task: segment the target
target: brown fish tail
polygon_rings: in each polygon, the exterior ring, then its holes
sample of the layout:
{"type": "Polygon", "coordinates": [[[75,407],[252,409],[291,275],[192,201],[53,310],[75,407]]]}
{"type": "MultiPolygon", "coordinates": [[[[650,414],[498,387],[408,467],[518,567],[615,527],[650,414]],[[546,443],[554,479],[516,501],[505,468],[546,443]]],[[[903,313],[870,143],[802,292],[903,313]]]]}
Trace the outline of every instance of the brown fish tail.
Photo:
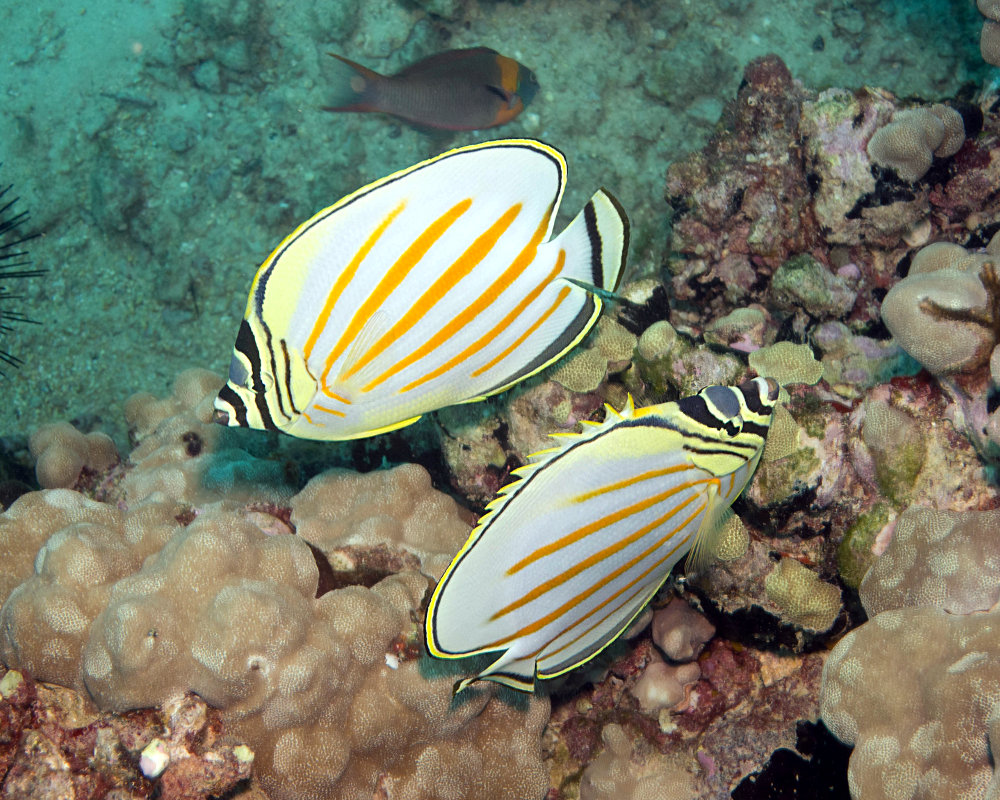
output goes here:
{"type": "Polygon", "coordinates": [[[331,104],[322,109],[333,112],[348,111],[380,111],[380,88],[387,79],[378,73],[359,64],[334,53],[328,53],[338,61],[331,72],[331,104]]]}

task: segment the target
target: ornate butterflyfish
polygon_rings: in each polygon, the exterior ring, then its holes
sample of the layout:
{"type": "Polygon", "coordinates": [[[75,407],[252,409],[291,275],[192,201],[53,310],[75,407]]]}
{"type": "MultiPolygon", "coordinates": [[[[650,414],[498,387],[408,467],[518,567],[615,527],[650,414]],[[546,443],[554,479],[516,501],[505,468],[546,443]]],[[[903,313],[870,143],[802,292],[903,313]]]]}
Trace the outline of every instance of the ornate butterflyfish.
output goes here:
{"type": "Polygon", "coordinates": [[[456,692],[483,678],[531,692],[537,679],[555,678],[589,661],[621,635],[665,581],[675,564],[687,554],[689,568],[697,571],[709,561],[731,512],[729,507],[749,481],[761,456],[780,386],[772,379],[756,378],[734,387],[714,386],[674,402],[635,409],[631,397],[620,412],[608,406],[604,423],[585,423],[582,433],[557,435],[558,446],[536,453],[529,464],[514,471],[517,480],[501,489],[435,588],[427,611],[425,629],[427,649],[436,658],[455,659],[485,653],[499,653],[499,658],[477,675],[455,683],[456,692]]]}
{"type": "Polygon", "coordinates": [[[330,54],[337,60],[330,71],[330,104],[324,110],[336,112],[343,111],[381,112],[393,115],[420,126],[453,130],[485,129],[510,122],[529,104],[539,88],[534,73],[522,64],[489,48],[477,47],[442,52],[423,59],[390,76],[381,75],[361,65],[335,54],[330,54]]]}
{"type": "Polygon", "coordinates": [[[367,185],[304,222],[274,250],[255,276],[231,360],[229,378],[215,401],[216,421],[233,426],[279,430],[304,439],[339,440],[371,436],[408,425],[428,411],[497,394],[548,366],[579,342],[596,322],[607,294],[618,286],[627,248],[628,224],[624,210],[610,194],[600,189],[557,237],[550,237],[566,179],[566,161],[558,150],[534,140],[502,140],[458,148],[367,185]]]}

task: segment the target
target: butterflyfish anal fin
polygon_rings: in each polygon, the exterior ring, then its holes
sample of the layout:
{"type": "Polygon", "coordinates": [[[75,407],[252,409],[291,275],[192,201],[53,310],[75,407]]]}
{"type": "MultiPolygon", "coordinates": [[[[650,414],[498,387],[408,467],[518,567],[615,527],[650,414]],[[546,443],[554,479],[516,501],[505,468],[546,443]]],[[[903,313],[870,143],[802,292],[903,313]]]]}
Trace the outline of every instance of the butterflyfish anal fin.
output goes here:
{"type": "Polygon", "coordinates": [[[535,655],[525,658],[518,657],[513,649],[509,649],[485,669],[476,675],[457,682],[453,689],[453,693],[457,694],[474,683],[486,680],[510,687],[523,692],[532,692],[535,685],[535,655]]]}
{"type": "Polygon", "coordinates": [[[764,445],[777,393],[772,381],[757,378],[735,387],[710,387],[695,397],[664,404],[606,416],[605,423],[564,439],[501,492],[439,581],[429,603],[425,629],[430,654],[447,659],[497,651],[502,654],[492,666],[472,679],[498,680],[514,674],[516,683],[554,677],[588,662],[619,636],[666,580],[673,566],[690,553],[692,568],[701,568],[716,551],[733,502],[750,479],[764,445]]]}
{"type": "Polygon", "coordinates": [[[627,600],[611,615],[581,632],[572,629],[566,634],[553,640],[539,655],[536,669],[538,677],[542,679],[552,679],[560,676],[587,663],[609,647],[624,633],[667,579],[667,573],[659,584],[651,585],[627,600]],[[574,653],[570,658],[560,657],[578,639],[586,635],[593,640],[586,650],[574,653]]]}

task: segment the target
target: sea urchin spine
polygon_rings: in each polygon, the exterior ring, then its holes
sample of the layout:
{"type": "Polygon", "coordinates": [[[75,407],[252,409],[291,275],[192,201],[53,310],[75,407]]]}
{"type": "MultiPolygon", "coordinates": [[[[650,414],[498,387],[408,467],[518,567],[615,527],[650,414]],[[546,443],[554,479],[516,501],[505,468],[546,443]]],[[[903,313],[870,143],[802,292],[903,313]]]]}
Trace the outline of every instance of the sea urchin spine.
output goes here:
{"type": "MultiPolygon", "coordinates": [[[[11,291],[7,282],[35,277],[42,274],[45,270],[31,269],[31,258],[23,246],[30,240],[36,238],[38,234],[22,235],[19,229],[28,219],[28,211],[15,212],[14,208],[19,198],[6,199],[13,185],[0,187],[0,339],[12,330],[15,323],[38,323],[21,311],[10,307],[10,303],[16,303],[24,300],[24,295],[11,291]]],[[[5,364],[16,368],[24,362],[0,345],[0,367],[5,364]]],[[[0,369],[0,377],[6,374],[0,369]]]]}

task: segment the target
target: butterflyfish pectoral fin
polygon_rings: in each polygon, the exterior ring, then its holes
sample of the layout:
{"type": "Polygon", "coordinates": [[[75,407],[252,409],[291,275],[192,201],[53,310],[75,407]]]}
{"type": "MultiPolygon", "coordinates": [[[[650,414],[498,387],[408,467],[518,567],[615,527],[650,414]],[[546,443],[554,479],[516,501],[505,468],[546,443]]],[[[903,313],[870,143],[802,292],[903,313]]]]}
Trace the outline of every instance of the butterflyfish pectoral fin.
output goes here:
{"type": "Polygon", "coordinates": [[[708,485],[707,508],[700,527],[693,541],[685,563],[685,571],[689,573],[702,574],[712,562],[718,552],[721,539],[729,520],[734,515],[728,504],[721,499],[717,484],[708,485]]]}

